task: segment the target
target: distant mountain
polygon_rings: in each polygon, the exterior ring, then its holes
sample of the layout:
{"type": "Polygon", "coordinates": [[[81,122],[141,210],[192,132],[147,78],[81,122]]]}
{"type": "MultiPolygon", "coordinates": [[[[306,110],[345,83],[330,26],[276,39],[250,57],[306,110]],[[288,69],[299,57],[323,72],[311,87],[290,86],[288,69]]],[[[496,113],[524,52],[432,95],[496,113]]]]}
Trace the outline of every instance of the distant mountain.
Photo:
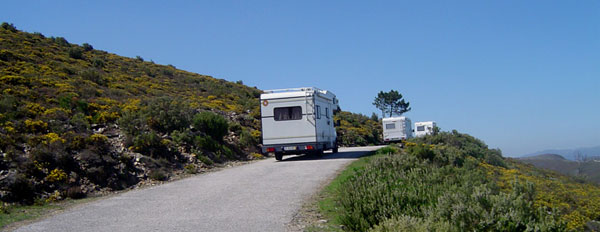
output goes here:
{"type": "Polygon", "coordinates": [[[580,158],[588,157],[586,158],[596,157],[600,157],[600,146],[597,146],[593,147],[582,148],[570,149],[553,149],[540,151],[520,156],[523,157],[530,157],[545,154],[556,154],[561,156],[569,160],[574,161],[578,159],[577,156],[579,155],[583,156],[580,158]]]}
{"type": "Polygon", "coordinates": [[[556,154],[542,154],[540,155],[532,156],[528,157],[524,157],[521,159],[536,160],[566,160],[563,156],[556,154]]]}
{"type": "Polygon", "coordinates": [[[583,177],[588,180],[594,182],[600,184],[600,160],[590,160],[583,162],[574,161],[566,159],[560,155],[556,154],[542,154],[533,156],[517,158],[520,162],[531,164],[538,168],[541,168],[555,171],[566,175],[583,177]]]}

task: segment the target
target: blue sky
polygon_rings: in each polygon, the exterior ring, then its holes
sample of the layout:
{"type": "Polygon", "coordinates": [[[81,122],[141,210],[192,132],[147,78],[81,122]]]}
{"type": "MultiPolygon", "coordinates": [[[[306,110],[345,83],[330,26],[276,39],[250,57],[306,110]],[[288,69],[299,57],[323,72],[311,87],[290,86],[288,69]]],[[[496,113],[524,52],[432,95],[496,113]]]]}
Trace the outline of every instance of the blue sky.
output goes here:
{"type": "Polygon", "coordinates": [[[140,56],[161,64],[171,64],[181,69],[233,81],[242,80],[245,84],[263,89],[312,86],[330,90],[338,95],[343,110],[370,115],[378,110],[371,104],[378,91],[399,90],[411,104],[413,110],[405,115],[415,121],[436,120],[443,131],[455,129],[478,137],[494,148],[501,148],[505,156],[514,156],[550,148],[570,148],[600,145],[600,0],[565,1],[475,1],[156,1],[7,1],[0,10],[0,21],[12,22],[20,30],[42,33],[47,36],[61,36],[73,43],[91,43],[95,48],[130,57],[140,56]]]}

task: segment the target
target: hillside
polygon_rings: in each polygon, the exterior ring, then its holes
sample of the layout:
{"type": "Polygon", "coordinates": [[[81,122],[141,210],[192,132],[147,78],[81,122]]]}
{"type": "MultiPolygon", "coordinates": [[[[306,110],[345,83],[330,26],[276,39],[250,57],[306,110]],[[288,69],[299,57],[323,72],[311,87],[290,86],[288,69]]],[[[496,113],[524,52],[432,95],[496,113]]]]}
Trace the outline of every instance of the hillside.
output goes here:
{"type": "Polygon", "coordinates": [[[139,57],[133,59],[94,49],[91,44],[75,45],[60,37],[47,37],[39,33],[29,33],[17,30],[12,24],[3,23],[0,29],[0,153],[3,158],[0,162],[0,201],[28,203],[59,200],[66,197],[79,198],[89,194],[127,188],[148,180],[165,180],[180,172],[195,173],[203,168],[231,160],[244,160],[254,157],[260,137],[259,106],[257,99],[261,91],[255,88],[177,69],[171,65],[159,65],[139,57]]]}
{"type": "Polygon", "coordinates": [[[568,160],[559,155],[553,154],[544,154],[540,155],[528,157],[516,158],[518,161],[529,164],[533,165],[538,168],[546,169],[558,172],[563,174],[572,176],[600,184],[600,162],[592,160],[584,161],[580,161],[580,162],[568,160]]]}
{"type": "MultiPolygon", "coordinates": [[[[389,146],[378,150],[375,155],[363,158],[353,163],[326,188],[319,203],[320,213],[325,216],[327,223],[320,222],[309,227],[309,231],[339,231],[341,227],[349,231],[529,231],[598,231],[600,227],[600,187],[594,184],[582,183],[569,177],[541,169],[509,159],[503,158],[499,150],[491,149],[482,141],[469,135],[452,131],[411,139],[405,143],[405,149],[389,146]]],[[[557,160],[558,156],[545,156],[557,160]]]]}

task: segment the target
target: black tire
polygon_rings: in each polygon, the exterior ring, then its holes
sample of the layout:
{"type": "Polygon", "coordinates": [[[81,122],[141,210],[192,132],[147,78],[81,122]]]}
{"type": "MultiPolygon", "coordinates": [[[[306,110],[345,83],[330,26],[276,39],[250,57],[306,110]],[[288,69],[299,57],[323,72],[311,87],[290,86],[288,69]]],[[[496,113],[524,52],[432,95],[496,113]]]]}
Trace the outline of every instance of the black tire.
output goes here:
{"type": "Polygon", "coordinates": [[[279,153],[275,153],[275,158],[277,161],[281,161],[283,156],[283,154],[279,153]]]}
{"type": "Polygon", "coordinates": [[[321,157],[319,156],[323,156],[323,154],[324,154],[322,149],[319,149],[315,151],[314,152],[315,155],[321,157]]]}
{"type": "Polygon", "coordinates": [[[333,150],[332,148],[332,152],[335,153],[333,154],[338,153],[338,146],[337,141],[334,145],[333,150]]]}

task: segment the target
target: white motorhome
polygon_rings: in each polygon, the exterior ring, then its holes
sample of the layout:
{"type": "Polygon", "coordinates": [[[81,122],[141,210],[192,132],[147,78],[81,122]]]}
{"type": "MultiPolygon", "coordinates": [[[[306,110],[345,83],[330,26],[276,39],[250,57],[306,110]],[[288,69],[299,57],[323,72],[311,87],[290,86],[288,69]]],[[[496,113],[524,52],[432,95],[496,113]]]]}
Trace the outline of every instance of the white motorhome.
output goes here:
{"type": "Polygon", "coordinates": [[[432,121],[426,121],[422,122],[415,122],[415,137],[418,137],[433,134],[434,130],[434,129],[436,126],[436,122],[432,121]]]}
{"type": "Polygon", "coordinates": [[[309,153],[322,154],[324,150],[331,150],[336,154],[338,149],[337,142],[337,135],[334,125],[333,112],[338,109],[338,101],[336,97],[332,92],[311,87],[299,88],[271,90],[264,91],[260,96],[261,110],[262,136],[262,152],[274,154],[277,160],[281,160],[283,155],[292,154],[304,154],[309,153]]]}
{"type": "Polygon", "coordinates": [[[382,118],[383,134],[383,138],[385,143],[389,142],[400,141],[405,140],[412,137],[412,124],[410,119],[406,117],[392,117],[388,118],[382,118]]]}

